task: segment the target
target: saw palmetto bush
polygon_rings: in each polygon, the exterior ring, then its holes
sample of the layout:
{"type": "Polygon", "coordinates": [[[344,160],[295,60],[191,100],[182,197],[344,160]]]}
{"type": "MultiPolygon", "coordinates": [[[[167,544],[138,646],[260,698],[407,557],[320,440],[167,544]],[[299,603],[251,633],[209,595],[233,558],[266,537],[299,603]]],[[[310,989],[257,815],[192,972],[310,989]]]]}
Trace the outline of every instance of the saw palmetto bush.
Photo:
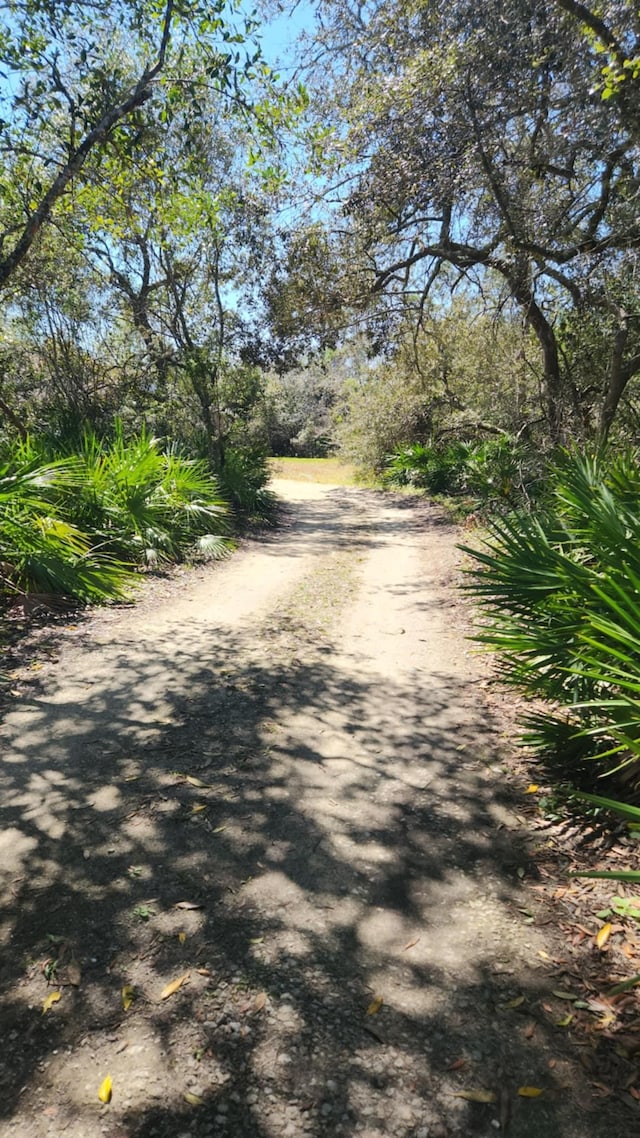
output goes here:
{"type": "Polygon", "coordinates": [[[525,501],[530,502],[539,493],[540,475],[540,455],[530,446],[510,435],[503,434],[479,442],[470,447],[465,464],[464,484],[467,492],[476,499],[479,508],[487,507],[491,510],[501,512],[525,501]]]}
{"type": "Polygon", "coordinates": [[[92,434],[85,435],[78,459],[82,469],[81,489],[64,503],[81,528],[92,534],[98,546],[137,564],[151,565],[181,559],[191,548],[208,558],[224,557],[229,551],[227,504],[204,462],[185,458],[172,448],[162,448],[160,441],[143,432],[133,440],[126,440],[118,427],[113,439],[106,443],[92,434]]]}
{"type": "Polygon", "coordinates": [[[240,524],[248,522],[260,522],[271,523],[275,517],[277,505],[277,497],[267,486],[270,475],[267,459],[258,448],[227,448],[219,475],[220,486],[240,524]]]}
{"type": "Polygon", "coordinates": [[[91,538],[60,512],[59,504],[62,499],[79,493],[81,482],[79,465],[72,457],[44,463],[30,445],[20,443],[0,464],[0,594],[6,600],[27,595],[45,600],[53,595],[62,594],[83,601],[97,602],[122,596],[131,580],[128,568],[118,560],[95,548],[91,538]]]}
{"type": "Polygon", "coordinates": [[[230,551],[227,503],[203,462],[189,460],[144,433],[127,442],[119,429],[108,443],[89,433],[79,446],[60,456],[50,442],[27,440],[7,447],[0,468],[0,592],[6,597],[27,594],[45,599],[61,594],[89,603],[123,596],[131,584],[135,568],[180,559],[189,551],[210,559],[224,556],[230,551]]]}
{"type": "Polygon", "coordinates": [[[523,512],[491,522],[487,538],[479,549],[465,548],[473,562],[467,586],[479,602],[485,618],[476,638],[497,651],[504,679],[520,688],[526,695],[551,702],[553,708],[528,717],[527,739],[565,762],[597,758],[594,775],[626,768],[634,783],[640,782],[640,481],[635,455],[626,454],[612,460],[570,452],[550,472],[548,493],[533,513],[523,512]]]}
{"type": "Polygon", "coordinates": [[[472,442],[455,439],[427,444],[415,443],[400,448],[388,457],[383,478],[387,484],[423,488],[432,494],[463,495],[473,500],[473,508],[500,511],[513,507],[518,501],[529,500],[537,490],[539,458],[525,445],[511,436],[505,434],[498,437],[472,442]]]}
{"type": "Polygon", "coordinates": [[[466,487],[466,464],[472,449],[469,445],[459,441],[453,441],[448,443],[434,444],[413,443],[400,448],[393,454],[388,457],[384,473],[384,480],[391,485],[410,486],[425,489],[432,493],[455,493],[463,491],[466,487]]]}

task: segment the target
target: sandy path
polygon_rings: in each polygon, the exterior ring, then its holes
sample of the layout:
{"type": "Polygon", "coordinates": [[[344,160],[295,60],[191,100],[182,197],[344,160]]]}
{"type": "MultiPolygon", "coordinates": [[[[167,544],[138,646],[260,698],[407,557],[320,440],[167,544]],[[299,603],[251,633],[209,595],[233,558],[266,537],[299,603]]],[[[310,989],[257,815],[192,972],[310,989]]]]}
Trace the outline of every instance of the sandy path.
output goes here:
{"type": "MultiPolygon", "coordinates": [[[[546,943],[528,915],[535,903],[520,882],[523,856],[511,842],[514,815],[500,772],[498,729],[482,699],[483,665],[471,652],[452,616],[455,534],[422,504],[355,490],[282,482],[276,486],[291,508],[287,527],[247,546],[228,563],[149,590],[137,608],[102,612],[63,633],[55,661],[43,655],[3,728],[2,800],[5,825],[0,843],[5,1050],[1,1066],[0,1134],[32,1138],[62,1134],[75,1138],[300,1138],[304,1135],[423,1138],[511,1133],[518,1138],[588,1138],[603,1133],[604,1116],[582,1115],[585,1092],[580,1070],[539,1005],[550,985],[538,954],[546,943]],[[101,1107],[96,1092],[107,1073],[113,1079],[113,1102],[101,1107]],[[492,1091],[494,1103],[468,1102],[458,1092],[492,1091]],[[119,993],[132,985],[137,998],[125,1014],[119,993]],[[162,1001],[163,986],[182,975],[182,987],[162,1001]],[[537,1099],[518,1097],[522,1084],[544,1089],[537,1099]],[[53,990],[62,998],[43,1016],[41,1002],[53,990]],[[50,985],[41,970],[49,958],[50,985]]],[[[629,1131],[615,1116],[606,1123],[611,1138],[629,1131]]]]}

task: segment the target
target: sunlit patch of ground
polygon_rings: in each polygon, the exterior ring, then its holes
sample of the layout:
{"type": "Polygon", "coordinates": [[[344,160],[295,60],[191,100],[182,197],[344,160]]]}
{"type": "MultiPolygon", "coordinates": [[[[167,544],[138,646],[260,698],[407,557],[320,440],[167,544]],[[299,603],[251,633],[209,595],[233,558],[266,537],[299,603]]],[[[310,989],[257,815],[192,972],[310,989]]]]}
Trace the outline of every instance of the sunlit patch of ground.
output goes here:
{"type": "Polygon", "coordinates": [[[357,481],[355,468],[350,464],[345,463],[337,458],[312,458],[281,457],[269,459],[273,477],[295,481],[301,481],[317,483],[350,486],[355,485],[357,481]]]}

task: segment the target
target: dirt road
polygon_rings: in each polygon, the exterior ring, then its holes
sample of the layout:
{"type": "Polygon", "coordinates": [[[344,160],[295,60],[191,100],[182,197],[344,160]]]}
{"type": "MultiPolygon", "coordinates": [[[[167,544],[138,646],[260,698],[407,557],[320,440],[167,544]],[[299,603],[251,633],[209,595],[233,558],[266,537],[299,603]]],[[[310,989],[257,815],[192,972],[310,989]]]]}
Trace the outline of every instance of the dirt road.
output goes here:
{"type": "Polygon", "coordinates": [[[454,606],[455,534],[426,504],[357,490],[279,482],[289,519],[277,532],[249,542],[230,562],[149,586],[137,607],[105,610],[44,640],[4,723],[0,857],[3,1010],[0,1134],[30,1138],[63,1135],[73,1138],[334,1138],[435,1138],[510,1133],[516,1138],[615,1138],[629,1133],[629,1119],[593,1106],[581,1069],[540,1002],[551,998],[543,954],[547,943],[528,883],[513,802],[501,769],[500,729],[483,699],[484,664],[465,641],[454,606]],[[110,1075],[112,1100],[102,1105],[97,1092],[110,1075]]]}

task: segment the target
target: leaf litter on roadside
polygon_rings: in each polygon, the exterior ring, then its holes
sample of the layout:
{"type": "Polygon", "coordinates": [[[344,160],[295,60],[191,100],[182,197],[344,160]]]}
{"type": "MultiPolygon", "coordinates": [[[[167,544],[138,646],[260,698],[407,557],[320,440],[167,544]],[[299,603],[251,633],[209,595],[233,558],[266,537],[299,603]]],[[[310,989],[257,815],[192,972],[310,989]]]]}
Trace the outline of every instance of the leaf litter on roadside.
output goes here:
{"type": "Polygon", "coordinates": [[[451,1096],[459,1098],[472,1102],[489,1104],[497,1102],[497,1097],[494,1092],[481,1088],[472,1089],[450,1092],[451,1096]]]}
{"type": "Polygon", "coordinates": [[[419,941],[421,937],[416,937],[409,940],[403,947],[402,951],[407,951],[414,947],[419,941]]]}
{"type": "Polygon", "coordinates": [[[523,1005],[525,1001],[525,995],[521,995],[514,998],[505,1003],[500,1005],[501,1008],[507,1010],[517,1009],[523,1005]]]}
{"type": "Polygon", "coordinates": [[[189,980],[190,973],[188,972],[170,982],[165,986],[160,995],[160,1000],[163,1001],[169,998],[174,994],[189,980]]]}
{"type": "Polygon", "coordinates": [[[608,922],[601,927],[596,935],[596,944],[599,949],[603,949],[611,935],[612,929],[612,924],[608,922]]]}
{"type": "Polygon", "coordinates": [[[254,1001],[253,1006],[253,1011],[256,1013],[260,1011],[265,1007],[267,1000],[267,994],[263,991],[257,995],[254,1001]]]}
{"type": "Polygon", "coordinates": [[[82,971],[77,961],[71,960],[67,966],[61,979],[61,982],[76,987],[80,986],[82,979],[82,971]]]}

